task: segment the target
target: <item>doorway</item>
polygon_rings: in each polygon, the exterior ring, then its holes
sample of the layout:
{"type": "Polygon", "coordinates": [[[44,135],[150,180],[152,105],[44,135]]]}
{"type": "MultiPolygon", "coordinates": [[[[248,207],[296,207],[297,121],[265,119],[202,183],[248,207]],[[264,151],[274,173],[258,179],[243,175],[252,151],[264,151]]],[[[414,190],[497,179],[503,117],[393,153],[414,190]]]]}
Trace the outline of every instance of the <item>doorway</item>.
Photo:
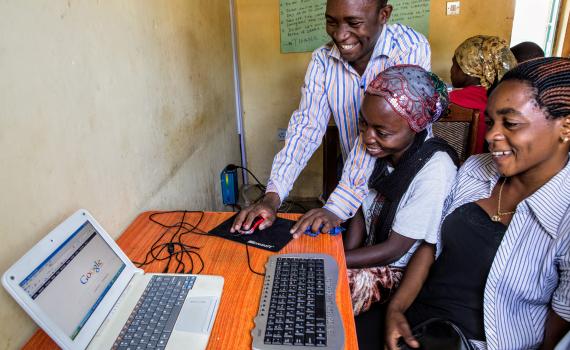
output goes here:
{"type": "Polygon", "coordinates": [[[552,56],[557,30],[557,26],[562,0],[544,0],[540,1],[532,0],[516,0],[512,34],[511,37],[511,47],[521,42],[530,41],[536,43],[544,50],[546,56],[552,56]]]}

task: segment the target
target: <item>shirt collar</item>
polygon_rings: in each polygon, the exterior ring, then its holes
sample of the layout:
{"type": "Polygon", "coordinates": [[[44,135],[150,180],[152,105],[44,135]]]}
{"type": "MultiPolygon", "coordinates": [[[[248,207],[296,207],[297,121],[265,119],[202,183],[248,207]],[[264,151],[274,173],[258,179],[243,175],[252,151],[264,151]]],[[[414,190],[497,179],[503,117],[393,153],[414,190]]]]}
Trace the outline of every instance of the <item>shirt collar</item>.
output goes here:
{"type": "MultiPolygon", "coordinates": [[[[371,60],[375,59],[376,57],[383,56],[389,57],[390,51],[391,51],[393,35],[391,30],[387,30],[389,25],[385,24],[382,29],[382,31],[376,42],[373,53],[370,59],[371,60]]],[[[337,59],[347,64],[349,64],[342,57],[339,50],[335,43],[332,40],[327,44],[331,46],[331,48],[329,52],[329,56],[337,59]]]]}
{"type": "MultiPolygon", "coordinates": [[[[555,239],[558,233],[558,229],[570,205],[570,196],[567,195],[570,191],[570,162],[568,162],[564,168],[534,193],[519,204],[526,203],[540,224],[548,233],[551,237],[555,239]]],[[[490,154],[486,157],[482,157],[481,162],[481,166],[477,169],[468,173],[467,175],[480,181],[489,182],[489,193],[497,182],[500,176],[490,154]]]]}
{"type": "Polygon", "coordinates": [[[473,170],[467,173],[468,176],[476,179],[483,182],[489,182],[494,184],[500,176],[498,172],[490,154],[479,155],[480,159],[480,165],[473,170]]]}

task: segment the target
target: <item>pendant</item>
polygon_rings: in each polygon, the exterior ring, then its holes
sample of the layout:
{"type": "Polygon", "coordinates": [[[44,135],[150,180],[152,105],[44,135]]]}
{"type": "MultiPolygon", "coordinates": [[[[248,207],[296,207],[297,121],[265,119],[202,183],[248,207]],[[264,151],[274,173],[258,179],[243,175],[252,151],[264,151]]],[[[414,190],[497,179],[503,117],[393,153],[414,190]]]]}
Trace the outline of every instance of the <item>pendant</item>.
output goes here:
{"type": "Polygon", "coordinates": [[[491,220],[495,222],[499,222],[501,221],[501,217],[498,215],[493,215],[491,218],[491,220]]]}

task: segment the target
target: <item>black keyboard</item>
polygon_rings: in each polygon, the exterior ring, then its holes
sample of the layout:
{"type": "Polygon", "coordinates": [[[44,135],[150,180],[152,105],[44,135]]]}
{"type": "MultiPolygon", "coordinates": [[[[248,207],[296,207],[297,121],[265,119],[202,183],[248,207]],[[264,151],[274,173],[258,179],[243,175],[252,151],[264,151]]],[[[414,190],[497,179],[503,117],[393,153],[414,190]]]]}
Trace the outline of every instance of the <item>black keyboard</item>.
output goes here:
{"type": "Polygon", "coordinates": [[[301,346],[307,349],[341,349],[344,344],[344,337],[341,319],[336,306],[335,292],[338,273],[338,268],[335,261],[330,256],[321,254],[289,254],[271,256],[266,266],[266,275],[259,308],[258,315],[255,320],[256,326],[252,333],[254,349],[288,349],[294,346],[301,346]]]}
{"type": "Polygon", "coordinates": [[[168,275],[164,276],[154,275],[150,281],[115,342],[112,349],[122,350],[165,349],[167,343],[183,304],[190,289],[192,289],[196,276],[172,276],[168,275]]]}

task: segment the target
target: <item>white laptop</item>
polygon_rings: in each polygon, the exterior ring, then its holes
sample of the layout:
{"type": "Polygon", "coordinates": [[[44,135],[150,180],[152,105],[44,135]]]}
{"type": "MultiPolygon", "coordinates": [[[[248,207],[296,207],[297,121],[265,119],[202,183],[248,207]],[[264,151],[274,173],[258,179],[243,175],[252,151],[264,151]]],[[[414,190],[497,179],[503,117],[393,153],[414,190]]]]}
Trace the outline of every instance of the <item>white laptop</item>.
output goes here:
{"type": "Polygon", "coordinates": [[[6,271],[2,278],[2,284],[17,302],[54,341],[64,349],[187,349],[202,349],[206,348],[220,301],[224,279],[220,276],[165,274],[147,274],[135,267],[114,241],[86,210],[79,210],[52,231],[6,271]],[[158,287],[146,288],[152,278],[154,285],[163,283],[172,294],[143,303],[138,301],[142,295],[154,292],[158,287]],[[132,310],[151,308],[152,316],[131,316],[132,310]],[[122,329],[125,324],[130,325],[130,329],[122,329]]]}

